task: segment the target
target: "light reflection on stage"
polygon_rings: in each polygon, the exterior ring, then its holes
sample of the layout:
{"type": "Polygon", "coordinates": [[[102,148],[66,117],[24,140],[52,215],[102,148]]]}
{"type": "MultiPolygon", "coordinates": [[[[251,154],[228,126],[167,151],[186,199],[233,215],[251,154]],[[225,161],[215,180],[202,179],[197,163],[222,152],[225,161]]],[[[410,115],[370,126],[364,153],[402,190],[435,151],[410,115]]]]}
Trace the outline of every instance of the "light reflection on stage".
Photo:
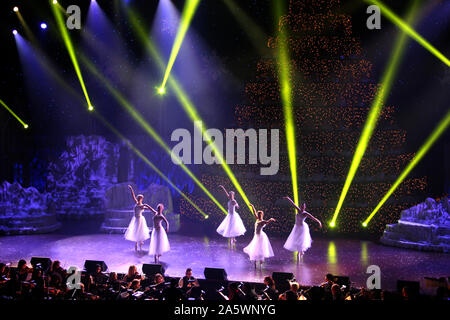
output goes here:
{"type": "MultiPolygon", "coordinates": [[[[166,273],[171,276],[182,276],[186,268],[190,266],[197,277],[203,278],[204,267],[226,268],[230,280],[255,281],[261,282],[264,276],[276,271],[285,272],[293,272],[300,283],[306,285],[318,284],[322,282],[326,273],[344,276],[349,276],[354,286],[365,286],[368,275],[366,271],[368,266],[374,264],[381,268],[381,283],[383,289],[396,290],[396,279],[420,281],[424,284],[423,277],[440,277],[449,275],[450,255],[441,253],[421,252],[384,246],[368,241],[337,239],[333,240],[314,239],[311,249],[307,251],[301,262],[297,261],[297,254],[283,249],[284,239],[271,238],[275,257],[268,259],[261,271],[255,270],[247,255],[242,250],[251,238],[238,238],[237,249],[230,249],[227,240],[222,238],[197,237],[169,234],[172,251],[162,256],[161,261],[166,266],[166,273]]],[[[24,258],[28,261],[34,256],[48,257],[60,260],[65,267],[73,266],[82,267],[86,259],[105,261],[111,271],[126,272],[129,265],[134,264],[141,270],[143,263],[152,263],[153,259],[146,252],[136,253],[132,242],[127,241],[120,235],[93,234],[72,236],[53,234],[48,235],[20,236],[0,237],[0,262],[17,264],[18,260],[24,258]]],[[[148,250],[148,241],[144,244],[144,249],[148,250]]]]}

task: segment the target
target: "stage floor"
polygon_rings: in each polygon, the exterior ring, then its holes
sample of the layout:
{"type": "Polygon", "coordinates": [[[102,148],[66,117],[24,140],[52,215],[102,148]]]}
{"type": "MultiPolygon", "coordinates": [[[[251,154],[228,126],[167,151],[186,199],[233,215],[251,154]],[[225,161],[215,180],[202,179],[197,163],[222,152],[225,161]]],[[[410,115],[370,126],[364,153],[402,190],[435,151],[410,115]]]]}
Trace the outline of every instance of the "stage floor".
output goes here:
{"type": "MultiPolygon", "coordinates": [[[[230,280],[255,281],[261,282],[265,275],[269,275],[274,271],[293,272],[300,284],[309,285],[321,283],[326,273],[349,276],[354,286],[365,286],[367,277],[366,270],[369,265],[378,265],[381,270],[381,285],[383,289],[396,290],[396,279],[420,281],[423,289],[424,285],[423,277],[450,277],[450,254],[423,252],[384,246],[368,241],[339,239],[333,240],[315,239],[312,247],[306,254],[303,262],[297,263],[295,255],[283,248],[284,239],[271,238],[275,257],[268,259],[261,272],[255,271],[247,256],[242,250],[251,238],[238,238],[237,249],[229,250],[226,239],[218,238],[198,237],[170,234],[171,251],[161,257],[161,262],[166,266],[166,274],[172,276],[182,276],[187,267],[191,267],[196,277],[203,278],[203,269],[207,267],[224,268],[230,280]]],[[[0,262],[9,263],[15,266],[20,258],[29,261],[32,256],[48,257],[60,260],[64,267],[74,266],[82,267],[86,259],[95,260],[104,260],[111,271],[126,272],[129,265],[136,264],[140,272],[143,263],[152,263],[153,258],[144,253],[135,253],[133,243],[125,240],[122,235],[91,234],[81,235],[48,234],[44,235],[12,236],[0,237],[0,262]]],[[[149,240],[147,240],[143,249],[148,250],[149,240]]]]}

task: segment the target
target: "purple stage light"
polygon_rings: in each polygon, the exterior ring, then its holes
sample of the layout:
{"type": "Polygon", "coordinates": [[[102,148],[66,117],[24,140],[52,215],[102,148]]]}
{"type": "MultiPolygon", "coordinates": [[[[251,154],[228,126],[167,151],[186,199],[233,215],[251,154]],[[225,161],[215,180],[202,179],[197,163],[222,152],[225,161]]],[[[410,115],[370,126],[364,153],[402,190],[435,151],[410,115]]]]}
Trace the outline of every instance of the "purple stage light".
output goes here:
{"type": "Polygon", "coordinates": [[[47,28],[47,24],[45,23],[41,23],[40,26],[42,30],[43,28],[43,30],[47,28]]]}
{"type": "Polygon", "coordinates": [[[17,29],[16,31],[15,29],[11,32],[15,35],[17,35],[18,31],[17,33],[17,29]]]}

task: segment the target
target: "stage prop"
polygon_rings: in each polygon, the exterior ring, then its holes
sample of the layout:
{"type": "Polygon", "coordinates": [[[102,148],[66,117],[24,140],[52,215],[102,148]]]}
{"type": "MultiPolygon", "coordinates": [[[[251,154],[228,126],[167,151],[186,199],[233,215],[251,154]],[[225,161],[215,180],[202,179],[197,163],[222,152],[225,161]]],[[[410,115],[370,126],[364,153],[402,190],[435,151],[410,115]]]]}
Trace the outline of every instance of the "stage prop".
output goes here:
{"type": "Polygon", "coordinates": [[[0,186],[0,235],[34,234],[43,233],[47,233],[55,231],[60,228],[60,223],[56,221],[56,215],[48,213],[47,202],[48,195],[39,193],[34,187],[24,188],[17,182],[11,184],[5,181],[0,186]]]}
{"type": "Polygon", "coordinates": [[[438,202],[431,198],[427,198],[424,202],[401,212],[401,217],[397,224],[388,224],[380,241],[384,244],[400,247],[428,251],[434,251],[450,253],[450,201],[447,197],[442,199],[438,202]]]}
{"type": "MultiPolygon", "coordinates": [[[[156,209],[158,203],[163,203],[165,208],[164,214],[168,220],[170,225],[169,232],[177,232],[180,227],[180,221],[179,214],[174,213],[172,199],[170,191],[167,187],[156,184],[151,184],[145,191],[141,191],[132,183],[125,182],[111,186],[105,193],[105,218],[100,230],[105,233],[125,233],[126,230],[134,213],[134,202],[128,188],[128,184],[132,185],[137,194],[144,194],[144,202],[156,209]]],[[[149,227],[152,228],[153,224],[153,214],[147,210],[143,214],[149,227]]]]}
{"type": "Polygon", "coordinates": [[[65,149],[56,160],[50,163],[48,169],[47,184],[47,188],[51,194],[51,201],[49,205],[59,218],[65,219],[72,218],[76,219],[100,215],[104,213],[103,202],[106,189],[117,182],[117,172],[119,153],[119,146],[107,141],[104,137],[96,136],[72,136],[67,138],[65,149]]]}

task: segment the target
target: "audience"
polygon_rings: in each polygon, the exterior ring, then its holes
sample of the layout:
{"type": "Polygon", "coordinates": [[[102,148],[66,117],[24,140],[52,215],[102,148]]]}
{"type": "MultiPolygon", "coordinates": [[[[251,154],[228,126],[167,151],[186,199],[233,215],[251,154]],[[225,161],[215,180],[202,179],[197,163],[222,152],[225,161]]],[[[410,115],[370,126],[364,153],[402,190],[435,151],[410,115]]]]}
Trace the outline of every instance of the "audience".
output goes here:
{"type": "MultiPolygon", "coordinates": [[[[66,284],[69,275],[56,259],[47,272],[37,265],[32,268],[28,267],[25,260],[20,260],[16,269],[0,263],[0,300],[164,300],[168,301],[199,300],[219,298],[234,301],[279,300],[318,300],[341,301],[347,300],[364,301],[374,300],[391,301],[413,301],[428,297],[419,295],[408,287],[403,287],[400,293],[378,290],[369,290],[365,288],[349,288],[339,285],[332,274],[326,274],[324,283],[317,286],[301,286],[296,282],[290,282],[290,289],[280,295],[276,289],[274,278],[266,276],[263,284],[257,284],[237,282],[229,282],[227,288],[212,288],[210,283],[202,287],[201,283],[193,275],[191,268],[187,268],[185,274],[182,278],[168,277],[167,282],[163,274],[158,273],[151,277],[141,276],[134,265],[129,266],[127,274],[120,276],[115,272],[103,273],[100,265],[91,273],[81,272],[81,281],[76,288],[69,288],[66,284]]],[[[449,294],[448,287],[438,287],[436,293],[435,300],[449,300],[449,294]]]]}

